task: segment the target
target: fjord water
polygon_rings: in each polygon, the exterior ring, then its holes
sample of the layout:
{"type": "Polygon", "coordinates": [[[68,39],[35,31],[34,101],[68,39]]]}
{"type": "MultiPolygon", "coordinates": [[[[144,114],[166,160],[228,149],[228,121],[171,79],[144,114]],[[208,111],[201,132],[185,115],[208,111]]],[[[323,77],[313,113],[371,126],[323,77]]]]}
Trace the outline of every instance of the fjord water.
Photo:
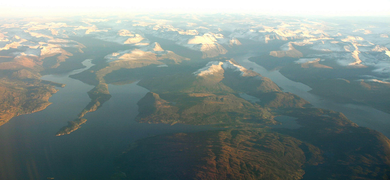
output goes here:
{"type": "MultiPolygon", "coordinates": [[[[83,64],[85,68],[73,71],[67,74],[42,76],[42,79],[66,84],[65,88],[59,88],[59,91],[50,98],[51,105],[44,110],[33,114],[19,116],[14,118],[6,124],[0,127],[0,179],[45,179],[50,176],[59,179],[108,179],[114,171],[113,162],[114,158],[127,148],[129,144],[136,140],[155,135],[168,133],[189,132],[213,129],[207,126],[195,126],[176,124],[172,126],[163,124],[137,124],[134,119],[138,113],[137,103],[148,91],[135,83],[117,86],[109,84],[109,90],[112,96],[101,108],[94,112],[89,113],[84,117],[89,120],[78,130],[68,135],[58,137],[54,136],[60,128],[66,125],[68,121],[74,120],[81,111],[90,101],[87,93],[93,86],[85,84],[80,81],[70,78],[69,75],[79,73],[86,70],[92,66],[91,60],[85,60],[83,64]]],[[[311,87],[289,80],[277,71],[268,71],[247,59],[255,55],[249,54],[233,58],[244,67],[250,68],[264,76],[269,78],[281,87],[284,91],[293,93],[307,100],[316,107],[338,111],[343,113],[350,119],[359,125],[377,130],[389,137],[390,123],[385,121],[390,120],[390,115],[366,106],[336,103],[316,96],[309,93],[311,87]]],[[[292,120],[281,116],[279,120],[288,128],[298,127],[297,124],[287,125],[292,120]]],[[[251,98],[242,93],[241,97],[251,98]]],[[[252,98],[253,103],[259,100],[252,98]]]]}
{"type": "Polygon", "coordinates": [[[70,78],[69,75],[81,72],[92,66],[91,60],[84,60],[83,65],[87,67],[66,74],[42,76],[42,79],[67,84],[48,100],[53,103],[42,111],[31,114],[15,117],[6,124],[0,127],[0,179],[46,179],[51,176],[57,179],[108,179],[115,169],[113,165],[114,158],[119,155],[134,141],[150,136],[167,133],[190,132],[214,129],[208,126],[194,126],[178,124],[173,125],[159,124],[141,124],[134,121],[138,113],[137,103],[148,91],[135,83],[119,86],[109,85],[109,89],[112,96],[101,108],[94,112],[89,113],[84,117],[89,120],[78,130],[68,135],[57,137],[56,132],[70,121],[74,120],[77,116],[90,101],[87,93],[93,86],[85,84],[80,81],[70,78]]]}
{"type": "Polygon", "coordinates": [[[346,117],[360,126],[369,128],[378,131],[382,133],[390,139],[390,114],[383,112],[371,107],[362,105],[349,104],[345,104],[339,103],[326,99],[320,97],[309,92],[311,89],[310,87],[302,83],[292,81],[284,76],[278,71],[268,71],[263,67],[247,59],[251,57],[258,56],[258,54],[249,53],[251,54],[247,54],[233,57],[236,61],[247,69],[251,69],[265,77],[268,77],[286,92],[290,92],[297,95],[311,103],[314,107],[332,110],[342,112],[346,117]]]}

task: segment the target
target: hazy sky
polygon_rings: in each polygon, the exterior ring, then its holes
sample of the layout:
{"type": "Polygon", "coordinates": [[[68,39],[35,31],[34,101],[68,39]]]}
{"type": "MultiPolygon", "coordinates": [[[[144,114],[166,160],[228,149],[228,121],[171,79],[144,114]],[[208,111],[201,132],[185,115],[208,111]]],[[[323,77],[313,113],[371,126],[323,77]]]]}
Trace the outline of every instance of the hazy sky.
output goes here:
{"type": "Polygon", "coordinates": [[[267,2],[256,0],[215,1],[209,0],[195,0],[190,1],[186,0],[141,0],[137,1],[121,0],[111,0],[99,1],[97,0],[92,3],[81,0],[1,0],[0,5],[0,16],[16,16],[47,15],[57,15],[62,14],[69,15],[111,13],[151,12],[191,12],[212,13],[216,12],[247,13],[255,13],[275,15],[315,15],[338,16],[390,16],[390,0],[372,0],[368,1],[350,0],[328,0],[324,1],[302,0],[270,0],[267,2]]]}

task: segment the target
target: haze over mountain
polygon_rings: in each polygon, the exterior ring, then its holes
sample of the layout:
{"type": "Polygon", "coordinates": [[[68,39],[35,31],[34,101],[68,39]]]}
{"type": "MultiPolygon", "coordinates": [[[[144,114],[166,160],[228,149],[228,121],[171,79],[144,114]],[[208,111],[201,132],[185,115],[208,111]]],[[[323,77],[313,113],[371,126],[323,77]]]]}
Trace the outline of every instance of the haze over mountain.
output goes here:
{"type": "Polygon", "coordinates": [[[320,6],[307,0],[298,0],[294,2],[285,0],[279,1],[256,2],[245,0],[238,3],[222,3],[218,1],[209,2],[211,1],[200,0],[195,3],[185,3],[174,0],[170,0],[162,2],[154,0],[146,2],[142,1],[132,2],[126,2],[115,0],[110,3],[96,2],[92,4],[87,2],[83,2],[71,0],[67,3],[62,3],[45,0],[32,1],[23,1],[19,3],[11,1],[3,2],[1,10],[3,16],[16,15],[25,16],[33,14],[38,15],[48,15],[46,14],[63,15],[69,14],[78,15],[98,15],[115,14],[141,13],[139,12],[148,13],[162,12],[165,13],[251,13],[258,13],[272,15],[312,15],[335,16],[389,16],[388,8],[390,4],[385,0],[374,0],[369,3],[359,2],[348,0],[342,1],[330,0],[320,6]],[[279,7],[277,8],[268,8],[270,7],[279,7]]]}
{"type": "MultiPolygon", "coordinates": [[[[291,179],[388,179],[390,171],[390,86],[390,58],[389,23],[349,19],[280,17],[235,13],[227,14],[142,14],[135,16],[104,16],[100,17],[82,16],[55,19],[3,18],[0,25],[0,168],[0,179],[40,179],[44,178],[75,179],[291,179]]],[[[205,7],[207,11],[213,3],[203,3],[192,8],[205,7]]],[[[346,3],[340,2],[340,7],[345,8],[346,3]]],[[[289,6],[297,2],[284,2],[289,6]]]]}

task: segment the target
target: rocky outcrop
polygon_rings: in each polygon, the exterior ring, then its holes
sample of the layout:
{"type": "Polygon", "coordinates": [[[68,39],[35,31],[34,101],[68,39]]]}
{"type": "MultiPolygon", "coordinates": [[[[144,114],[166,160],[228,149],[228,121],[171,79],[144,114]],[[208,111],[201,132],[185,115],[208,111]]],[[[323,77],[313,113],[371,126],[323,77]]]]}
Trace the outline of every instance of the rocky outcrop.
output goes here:
{"type": "Polygon", "coordinates": [[[86,123],[87,119],[81,118],[79,119],[77,119],[73,121],[69,121],[67,126],[64,127],[59,130],[56,134],[56,136],[60,136],[69,134],[75,131],[80,128],[82,124],[86,123]]]}

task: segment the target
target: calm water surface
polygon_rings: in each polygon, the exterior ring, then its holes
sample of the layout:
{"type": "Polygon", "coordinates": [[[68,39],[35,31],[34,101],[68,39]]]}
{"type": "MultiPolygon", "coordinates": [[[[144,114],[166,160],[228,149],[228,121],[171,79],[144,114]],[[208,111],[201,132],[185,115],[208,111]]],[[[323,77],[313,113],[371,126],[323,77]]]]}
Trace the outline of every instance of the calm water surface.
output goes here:
{"type": "Polygon", "coordinates": [[[237,62],[243,66],[248,69],[252,68],[256,72],[264,76],[270,78],[274,82],[286,92],[290,92],[299,96],[310,102],[313,105],[318,108],[328,109],[336,111],[341,112],[345,115],[351,120],[360,126],[365,127],[376,130],[382,133],[386,136],[390,138],[390,114],[383,112],[368,106],[349,104],[345,104],[339,103],[326,99],[320,97],[307,92],[311,90],[311,88],[303,83],[291,81],[280,73],[279,71],[269,71],[254,62],[247,60],[251,57],[258,56],[257,54],[252,53],[233,57],[237,62]]]}
{"type": "MultiPolygon", "coordinates": [[[[16,117],[4,125],[0,127],[0,180],[15,179],[46,179],[53,176],[56,180],[81,179],[108,179],[111,173],[115,170],[113,166],[113,159],[123,151],[128,145],[136,140],[155,135],[168,133],[183,132],[190,132],[214,129],[208,126],[194,126],[178,124],[173,125],[157,124],[141,124],[134,121],[138,113],[137,103],[148,91],[135,83],[120,86],[108,85],[112,98],[97,111],[89,113],[84,117],[89,120],[78,130],[68,135],[56,137],[55,133],[69,121],[73,120],[90,101],[87,92],[94,87],[68,77],[69,75],[79,73],[93,66],[90,59],[83,62],[86,67],[66,74],[42,76],[42,79],[66,84],[65,88],[59,88],[59,91],[50,98],[51,105],[44,110],[36,113],[16,117]]],[[[236,61],[245,67],[250,68],[264,76],[269,78],[282,88],[286,92],[291,92],[307,100],[316,107],[338,111],[343,113],[350,119],[359,125],[377,130],[390,137],[390,115],[370,107],[357,105],[336,103],[319,97],[308,92],[311,88],[303,84],[289,80],[277,71],[268,71],[259,65],[248,60],[253,54],[235,57],[236,61]]],[[[293,120],[281,117],[280,122],[293,122],[293,120]]],[[[253,103],[259,99],[252,99],[253,103]]]]}
{"type": "Polygon", "coordinates": [[[51,105],[44,110],[36,113],[15,117],[0,128],[0,180],[24,179],[39,180],[53,177],[57,180],[82,179],[108,179],[114,170],[113,163],[114,158],[127,148],[129,144],[137,140],[150,136],[168,133],[191,132],[214,129],[208,126],[196,126],[177,124],[173,125],[159,124],[141,124],[134,121],[138,113],[137,102],[149,91],[135,83],[119,86],[109,85],[109,89],[112,96],[101,108],[94,112],[89,113],[84,117],[89,120],[78,130],[68,135],[57,137],[56,132],[70,121],[74,120],[77,116],[90,101],[87,92],[94,87],[68,77],[69,75],[79,73],[93,66],[90,59],[83,62],[86,67],[66,74],[58,75],[46,75],[42,79],[66,84],[65,88],[59,88],[59,91],[50,98],[51,105]]]}

